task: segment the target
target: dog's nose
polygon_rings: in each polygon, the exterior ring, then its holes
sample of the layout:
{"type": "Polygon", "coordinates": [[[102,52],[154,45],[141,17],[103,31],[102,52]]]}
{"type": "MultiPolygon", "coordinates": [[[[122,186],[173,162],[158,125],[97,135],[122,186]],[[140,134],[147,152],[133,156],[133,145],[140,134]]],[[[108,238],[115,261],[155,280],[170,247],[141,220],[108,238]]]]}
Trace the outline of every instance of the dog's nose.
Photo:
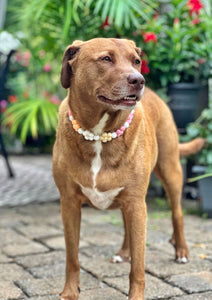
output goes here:
{"type": "Polygon", "coordinates": [[[131,73],[127,78],[128,83],[133,87],[137,89],[142,89],[144,84],[145,84],[145,80],[142,74],[138,73],[131,73]]]}

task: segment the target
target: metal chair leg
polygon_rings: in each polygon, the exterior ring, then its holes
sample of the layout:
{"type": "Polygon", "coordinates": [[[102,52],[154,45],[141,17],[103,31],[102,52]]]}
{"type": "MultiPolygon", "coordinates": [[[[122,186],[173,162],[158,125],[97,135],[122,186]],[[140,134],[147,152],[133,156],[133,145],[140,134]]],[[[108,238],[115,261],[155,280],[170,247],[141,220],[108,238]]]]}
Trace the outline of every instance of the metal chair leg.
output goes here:
{"type": "Polygon", "coordinates": [[[10,166],[7,153],[5,148],[1,132],[0,133],[0,146],[2,154],[5,160],[9,175],[9,177],[13,178],[14,176],[14,174],[10,166]]]}

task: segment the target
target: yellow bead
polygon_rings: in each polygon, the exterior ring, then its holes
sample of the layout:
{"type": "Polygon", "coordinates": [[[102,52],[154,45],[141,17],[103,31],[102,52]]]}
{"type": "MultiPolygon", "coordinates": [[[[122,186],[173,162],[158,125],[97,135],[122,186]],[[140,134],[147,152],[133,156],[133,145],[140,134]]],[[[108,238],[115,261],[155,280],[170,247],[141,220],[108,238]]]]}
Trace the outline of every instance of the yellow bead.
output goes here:
{"type": "Polygon", "coordinates": [[[107,138],[107,141],[111,141],[112,139],[111,135],[110,137],[107,138]]]}
{"type": "Polygon", "coordinates": [[[110,138],[111,137],[112,139],[112,134],[110,133],[108,133],[108,138],[110,138]]]}

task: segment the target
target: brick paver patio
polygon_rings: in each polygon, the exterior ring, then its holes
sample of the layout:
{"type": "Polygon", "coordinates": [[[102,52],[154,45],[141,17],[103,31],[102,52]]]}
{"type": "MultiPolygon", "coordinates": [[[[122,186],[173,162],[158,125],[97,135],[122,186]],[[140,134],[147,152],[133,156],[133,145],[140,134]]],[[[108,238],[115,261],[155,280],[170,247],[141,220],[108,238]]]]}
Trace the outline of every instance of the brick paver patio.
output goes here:
{"type": "MultiPolygon", "coordinates": [[[[65,254],[63,232],[60,214],[59,201],[48,202],[59,198],[53,183],[51,173],[51,157],[24,157],[11,159],[17,177],[13,181],[7,180],[6,171],[1,160],[0,205],[0,263],[0,300],[15,299],[50,300],[58,300],[64,283],[65,254]],[[28,175],[24,179],[24,173],[28,175]],[[22,192],[25,187],[25,194],[22,192]]],[[[182,266],[174,262],[174,252],[172,247],[168,242],[172,231],[170,218],[166,215],[162,218],[151,213],[150,208],[147,230],[146,270],[146,286],[145,299],[206,300],[212,299],[212,220],[205,220],[195,216],[185,215],[185,231],[190,251],[190,262],[182,266]]],[[[129,263],[113,264],[109,262],[110,258],[121,245],[123,233],[120,211],[98,211],[84,206],[82,213],[81,237],[80,246],[81,278],[81,287],[80,300],[118,300],[127,299],[129,263]]]]}

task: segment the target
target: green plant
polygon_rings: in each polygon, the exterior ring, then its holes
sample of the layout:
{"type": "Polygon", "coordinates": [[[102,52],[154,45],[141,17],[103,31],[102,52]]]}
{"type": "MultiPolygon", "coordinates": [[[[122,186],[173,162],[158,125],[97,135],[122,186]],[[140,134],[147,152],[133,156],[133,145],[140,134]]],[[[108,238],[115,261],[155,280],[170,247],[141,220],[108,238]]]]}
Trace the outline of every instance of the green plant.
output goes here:
{"type": "Polygon", "coordinates": [[[212,173],[212,108],[208,108],[208,109],[203,110],[199,118],[194,122],[188,125],[187,130],[187,134],[185,138],[189,140],[193,139],[197,137],[201,137],[206,139],[206,142],[203,149],[202,148],[201,152],[196,155],[196,160],[197,164],[201,165],[206,166],[206,173],[212,173]]]}
{"type": "Polygon", "coordinates": [[[148,76],[149,81],[154,84],[154,87],[166,87],[169,83],[186,82],[206,82],[209,76],[212,65],[212,11],[210,6],[203,4],[210,1],[201,2],[200,0],[171,0],[162,5],[160,11],[156,14],[152,20],[142,25],[143,49],[145,53],[144,57],[148,64],[150,72],[148,76]]]}
{"type": "Polygon", "coordinates": [[[35,48],[39,47],[54,54],[54,59],[59,57],[62,60],[62,55],[66,46],[76,39],[80,39],[85,40],[101,36],[105,37],[121,35],[126,36],[131,33],[133,37],[133,31],[139,28],[142,21],[149,19],[151,12],[156,5],[153,0],[142,1],[138,0],[69,0],[34,0],[30,1],[14,0],[10,0],[8,10],[8,16],[6,26],[13,31],[17,28],[25,33],[23,41],[28,47],[35,48]],[[107,26],[107,19],[109,26],[107,26]]]}
{"type": "Polygon", "coordinates": [[[51,102],[45,98],[37,98],[33,97],[33,98],[22,99],[14,103],[11,103],[10,105],[4,113],[3,125],[8,126],[10,129],[12,134],[19,136],[22,142],[25,143],[27,136],[31,136],[35,139],[37,139],[39,135],[50,135],[55,132],[57,124],[58,118],[58,105],[51,102]]]}
{"type": "Polygon", "coordinates": [[[189,177],[188,182],[192,183],[190,182],[194,182],[208,177],[212,177],[212,173],[209,173],[201,175],[191,178],[190,179],[189,177]]]}
{"type": "Polygon", "coordinates": [[[9,0],[5,28],[11,32],[16,33],[22,45],[21,49],[15,54],[13,62],[10,67],[10,74],[7,85],[10,87],[10,93],[17,96],[18,102],[14,103],[6,110],[4,100],[1,104],[1,110],[5,112],[4,126],[10,124],[12,132],[21,137],[22,142],[25,142],[28,134],[36,137],[40,134],[54,132],[57,118],[55,112],[55,106],[46,99],[46,94],[57,95],[58,98],[62,99],[65,93],[60,87],[59,76],[62,57],[65,47],[76,39],[86,40],[91,38],[100,36],[107,37],[125,36],[129,34],[133,35],[132,31],[139,27],[141,22],[142,18],[148,19],[152,9],[155,5],[153,1],[128,0],[124,1],[118,0],[64,0],[34,0],[30,1],[14,0],[9,0]],[[23,92],[30,94],[30,100],[22,99],[23,92]]]}

